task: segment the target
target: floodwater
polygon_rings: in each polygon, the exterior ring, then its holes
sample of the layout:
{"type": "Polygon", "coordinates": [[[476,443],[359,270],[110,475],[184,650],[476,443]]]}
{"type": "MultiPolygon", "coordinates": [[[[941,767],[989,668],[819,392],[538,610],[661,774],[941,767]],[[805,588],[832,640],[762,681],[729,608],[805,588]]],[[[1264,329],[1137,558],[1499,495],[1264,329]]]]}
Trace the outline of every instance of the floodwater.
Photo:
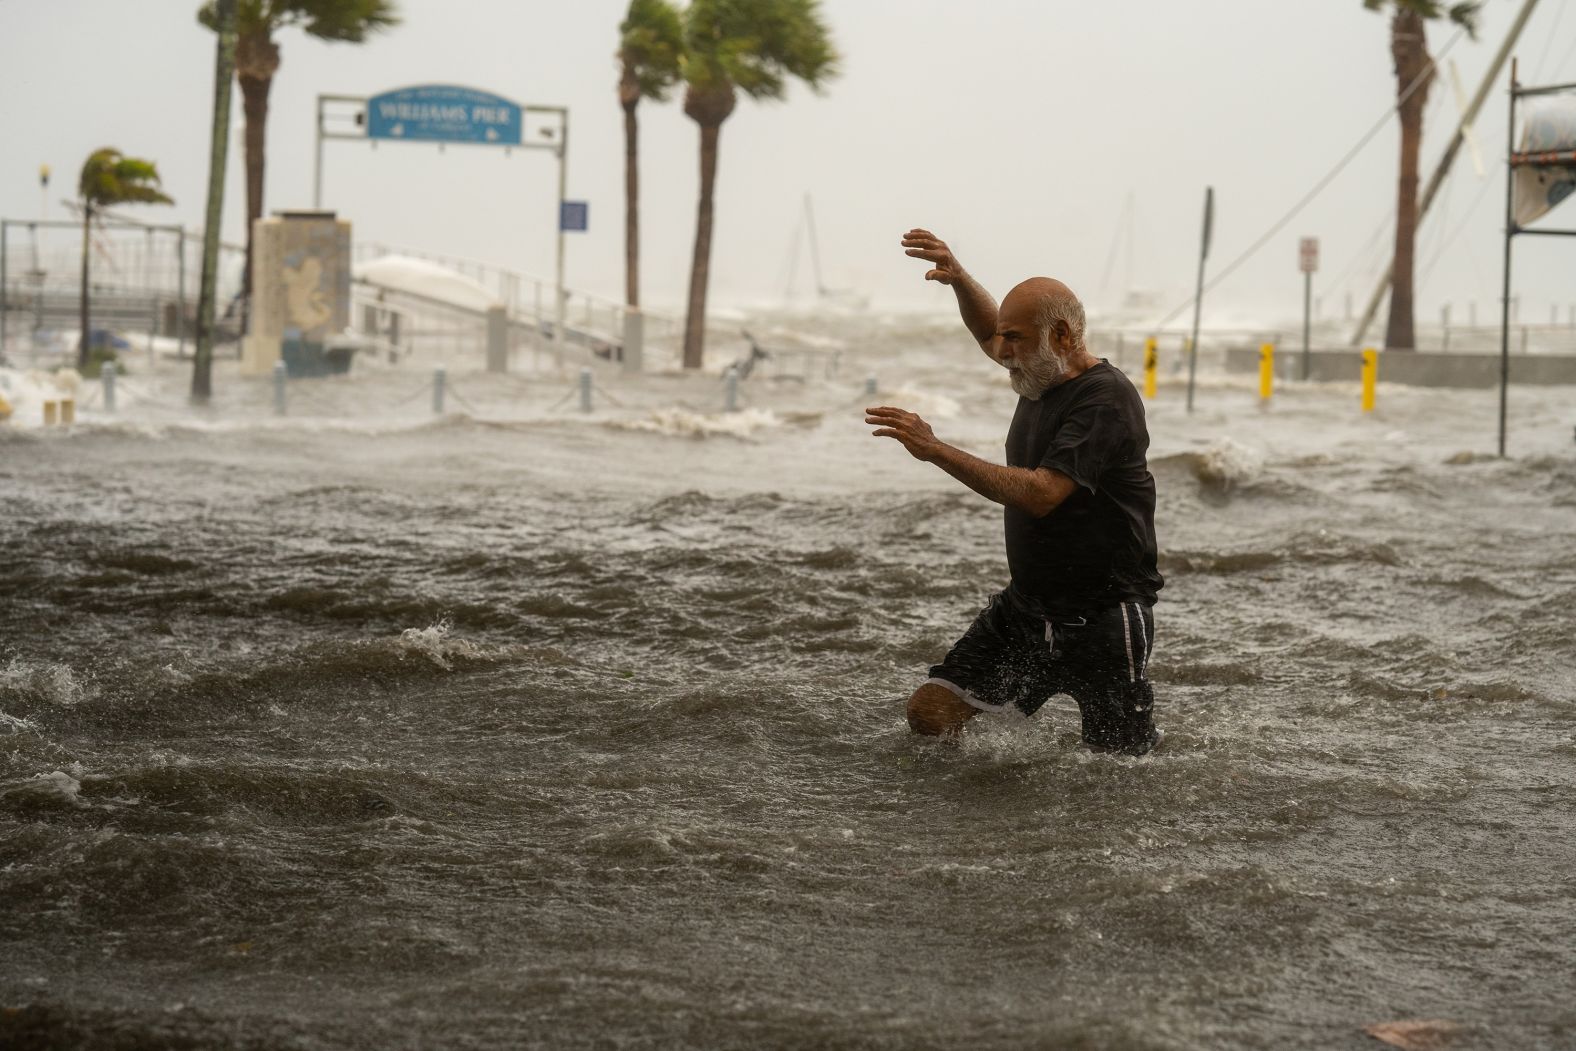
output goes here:
{"type": "Polygon", "coordinates": [[[957,745],[910,736],[901,703],[1004,578],[999,511],[860,423],[865,373],[949,438],[997,459],[1013,401],[1004,379],[949,323],[825,322],[851,345],[836,378],[745,383],[746,412],[723,416],[718,378],[601,376],[597,411],[576,412],[569,376],[496,380],[452,363],[453,414],[432,419],[417,365],[299,386],[290,417],[269,416],[267,383],[220,375],[220,410],[200,418],[176,406],[184,376],[156,371],[127,379],[115,418],[88,410],[72,432],[0,427],[0,1043],[10,1048],[850,1047],[1365,1048],[1369,1023],[1436,1018],[1458,1026],[1448,1047],[1576,1047],[1576,455],[1571,389],[1513,391],[1512,459],[1494,460],[1494,392],[1381,389],[1379,411],[1362,417],[1355,385],[1290,388],[1261,410],[1251,382],[1205,374],[1193,417],[1169,376],[1151,410],[1164,589],[1152,667],[1165,748],[1141,760],[1081,751],[1073,703],[1058,697],[1035,718],[981,717],[957,745]]]}

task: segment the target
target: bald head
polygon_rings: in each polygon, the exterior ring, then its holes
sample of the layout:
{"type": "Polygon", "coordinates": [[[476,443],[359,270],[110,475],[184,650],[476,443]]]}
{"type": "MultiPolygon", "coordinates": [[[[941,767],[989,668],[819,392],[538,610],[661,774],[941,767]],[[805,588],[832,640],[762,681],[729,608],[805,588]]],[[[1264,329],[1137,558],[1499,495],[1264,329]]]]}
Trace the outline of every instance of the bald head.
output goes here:
{"type": "Polygon", "coordinates": [[[1071,289],[1060,281],[1047,277],[1032,277],[1016,285],[1003,300],[1000,309],[1001,318],[1014,324],[1033,327],[1043,340],[1048,339],[1065,355],[1077,355],[1084,351],[1086,321],[1083,306],[1071,289]]]}

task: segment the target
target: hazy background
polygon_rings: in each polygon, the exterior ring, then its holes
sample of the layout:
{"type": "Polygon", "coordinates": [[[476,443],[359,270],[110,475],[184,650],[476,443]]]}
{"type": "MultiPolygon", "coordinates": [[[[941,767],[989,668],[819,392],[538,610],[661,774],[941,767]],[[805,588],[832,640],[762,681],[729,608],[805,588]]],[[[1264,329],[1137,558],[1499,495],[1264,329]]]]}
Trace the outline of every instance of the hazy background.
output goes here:
{"type": "MultiPolygon", "coordinates": [[[[1130,285],[1162,294],[1167,309],[1190,293],[1203,186],[1217,188],[1216,267],[1237,256],[1356,142],[1394,100],[1387,20],[1351,0],[1208,0],[1199,3],[903,0],[828,0],[823,7],[846,62],[822,98],[796,87],[786,104],[742,103],[723,129],[712,297],[716,305],[781,305],[789,291],[789,262],[806,192],[815,197],[828,284],[869,290],[882,307],[945,303],[896,246],[902,230],[920,223],[951,239],[971,269],[998,291],[1031,272],[1061,275],[1097,307],[1116,305],[1130,285]],[[1130,254],[1122,216],[1131,193],[1135,218],[1130,254]]],[[[310,207],[315,94],[370,94],[415,83],[456,83],[572,110],[569,196],[590,201],[591,232],[570,236],[568,283],[612,296],[622,293],[622,139],[613,54],[624,1],[400,0],[403,25],[363,46],[321,44],[292,29],[279,34],[283,63],[273,88],[266,209],[310,207]]],[[[48,214],[59,219],[86,154],[105,144],[157,161],[176,207],[139,210],[153,220],[202,224],[213,72],[213,37],[194,21],[195,0],[0,0],[0,214],[15,219],[39,214],[38,164],[55,168],[48,214]]],[[[324,204],[351,218],[360,237],[552,273],[555,167],[549,152],[332,142],[326,148],[324,204]]],[[[1326,317],[1340,313],[1347,291],[1361,304],[1387,257],[1398,145],[1393,122],[1310,208],[1212,296],[1206,319],[1279,321],[1300,314],[1297,237],[1321,236],[1324,264],[1314,287],[1326,317]]],[[[1475,299],[1481,323],[1498,316],[1506,113],[1503,77],[1477,128],[1489,171],[1480,179],[1464,155],[1419,237],[1419,320],[1453,300],[1458,323],[1475,299]]],[[[649,305],[677,305],[687,284],[697,181],[697,131],[675,102],[642,106],[644,277],[649,305]]],[[[1538,323],[1576,303],[1576,245],[1527,237],[1516,246],[1523,319],[1538,323]]],[[[1576,19],[1567,0],[1543,0],[1517,48],[1524,82],[1576,81],[1576,19]]],[[[1478,41],[1462,39],[1451,53],[1470,94],[1519,4],[1489,0],[1478,41]]],[[[240,99],[237,91],[224,237],[241,239],[244,207],[240,99]]],[[[1431,166],[1454,126],[1456,107],[1443,80],[1431,92],[1424,166],[1431,166]]],[[[808,257],[800,250],[797,293],[809,292],[808,257]]],[[[1455,30],[1436,24],[1429,39],[1436,54],[1455,30]]],[[[1546,225],[1576,225],[1567,205],[1546,225]]]]}

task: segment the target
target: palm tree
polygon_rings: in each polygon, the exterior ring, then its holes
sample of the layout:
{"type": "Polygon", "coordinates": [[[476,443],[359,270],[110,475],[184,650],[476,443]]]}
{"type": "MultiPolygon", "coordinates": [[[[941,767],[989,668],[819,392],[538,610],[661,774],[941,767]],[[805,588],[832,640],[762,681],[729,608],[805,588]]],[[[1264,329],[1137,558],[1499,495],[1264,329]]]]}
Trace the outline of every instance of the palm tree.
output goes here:
{"type": "Polygon", "coordinates": [[[1385,343],[1386,349],[1414,349],[1414,296],[1415,246],[1418,218],[1419,161],[1424,110],[1435,73],[1433,61],[1427,50],[1425,22],[1443,17],[1474,34],[1481,2],[1460,2],[1448,5],[1440,0],[1362,0],[1368,10],[1391,8],[1391,49],[1397,83],[1397,107],[1401,128],[1400,157],[1389,315],[1385,343]]]}
{"type": "MultiPolygon", "coordinates": [[[[246,264],[243,290],[249,301],[252,284],[252,225],[262,214],[266,155],[265,138],[271,82],[280,65],[279,47],[273,40],[274,31],[299,24],[308,35],[327,41],[361,43],[372,33],[398,24],[393,0],[237,0],[235,74],[242,92],[245,121],[244,149],[247,190],[246,264]]],[[[219,31],[215,0],[208,0],[198,9],[198,21],[210,30],[219,31]]]]}
{"type": "Polygon", "coordinates": [[[684,341],[683,364],[688,369],[702,366],[718,146],[721,125],[734,110],[739,91],[756,100],[781,100],[786,93],[787,77],[796,77],[816,90],[836,74],[838,57],[819,11],[819,0],[693,0],[686,14],[683,72],[687,83],[684,110],[700,127],[700,194],[684,341]]]}
{"type": "Polygon", "coordinates": [[[626,303],[633,308],[639,305],[639,249],[638,128],[636,109],[641,98],[666,101],[669,90],[679,79],[683,39],[682,17],[669,0],[631,0],[627,15],[620,27],[620,44],[618,57],[621,67],[618,95],[624,112],[626,199],[626,303]]]}
{"type": "Polygon", "coordinates": [[[78,353],[78,370],[87,371],[90,355],[90,268],[91,254],[90,233],[95,209],[129,203],[151,203],[172,204],[173,200],[159,189],[160,179],[154,162],[125,156],[118,149],[108,147],[93,151],[83,166],[79,180],[79,192],[82,202],[83,228],[80,303],[80,333],[78,353]]]}

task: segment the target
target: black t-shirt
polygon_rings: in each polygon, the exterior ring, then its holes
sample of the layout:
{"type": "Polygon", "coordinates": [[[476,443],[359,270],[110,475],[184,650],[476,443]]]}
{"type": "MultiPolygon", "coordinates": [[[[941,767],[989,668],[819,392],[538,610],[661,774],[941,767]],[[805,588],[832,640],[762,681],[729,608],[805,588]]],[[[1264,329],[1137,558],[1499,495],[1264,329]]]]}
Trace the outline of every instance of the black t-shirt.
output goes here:
{"type": "Polygon", "coordinates": [[[1005,509],[1006,548],[1014,596],[1042,614],[1076,616],[1125,601],[1153,603],[1164,582],[1157,569],[1157,547],[1154,529],[1155,484],[1145,459],[1149,441],[1141,398],[1125,375],[1103,359],[1076,377],[1051,388],[1038,400],[1020,398],[1006,441],[1007,464],[1014,467],[1055,469],[1079,485],[1055,510],[1040,519],[1010,506],[1005,509]]]}

